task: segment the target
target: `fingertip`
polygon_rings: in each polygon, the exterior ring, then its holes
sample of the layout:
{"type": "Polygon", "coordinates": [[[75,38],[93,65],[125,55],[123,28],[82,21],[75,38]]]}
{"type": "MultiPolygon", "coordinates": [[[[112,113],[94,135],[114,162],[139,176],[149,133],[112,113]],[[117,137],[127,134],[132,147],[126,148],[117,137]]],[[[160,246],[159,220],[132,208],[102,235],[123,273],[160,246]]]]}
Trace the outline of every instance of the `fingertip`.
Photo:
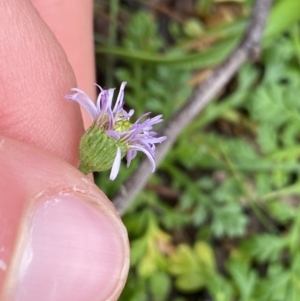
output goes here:
{"type": "Polygon", "coordinates": [[[35,300],[49,301],[53,300],[58,301],[71,300],[76,301],[91,300],[114,300],[120,293],[127,275],[127,267],[125,263],[126,245],[124,241],[124,227],[120,227],[120,222],[115,215],[105,208],[101,207],[98,200],[84,194],[72,191],[59,192],[40,196],[35,200],[26,216],[22,225],[21,234],[23,240],[20,239],[12,262],[6,284],[14,300],[30,301],[35,300]],[[73,289],[80,282],[80,293],[73,289]]]}
{"type": "Polygon", "coordinates": [[[0,188],[1,192],[0,205],[1,209],[0,216],[0,247],[5,249],[7,253],[0,253],[0,258],[6,265],[5,271],[0,269],[0,299],[4,301],[19,300],[25,301],[38,300],[48,301],[53,300],[60,301],[67,300],[80,301],[117,300],[125,283],[129,264],[129,250],[126,230],[113,206],[104,195],[91,181],[70,165],[52,156],[10,139],[1,138],[0,173],[0,188]],[[80,292],[74,288],[80,283],[80,292]]]}

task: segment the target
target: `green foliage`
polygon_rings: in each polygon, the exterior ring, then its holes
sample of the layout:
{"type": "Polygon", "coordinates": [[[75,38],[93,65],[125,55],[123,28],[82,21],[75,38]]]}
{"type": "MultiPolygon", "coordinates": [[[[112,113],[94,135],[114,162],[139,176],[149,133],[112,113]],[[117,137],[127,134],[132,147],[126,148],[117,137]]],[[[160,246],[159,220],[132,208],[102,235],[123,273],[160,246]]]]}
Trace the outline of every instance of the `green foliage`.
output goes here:
{"type": "Polygon", "coordinates": [[[228,270],[229,272],[235,285],[240,297],[240,301],[250,301],[252,297],[255,287],[256,282],[257,284],[258,278],[256,272],[249,267],[246,263],[238,261],[239,260],[234,260],[230,262],[229,261],[228,270]]]}
{"type": "Polygon", "coordinates": [[[175,285],[179,290],[187,292],[191,292],[196,291],[206,286],[207,286],[212,274],[215,272],[215,260],[213,252],[210,246],[204,242],[199,241],[195,244],[194,248],[191,248],[187,245],[183,244],[178,246],[176,250],[170,255],[169,266],[169,270],[171,274],[175,276],[175,285]]]}
{"type": "Polygon", "coordinates": [[[272,264],[268,269],[266,277],[258,282],[255,290],[254,295],[257,300],[268,300],[272,301],[285,300],[290,300],[289,284],[290,278],[290,272],[281,265],[279,264],[272,264]]]}
{"type": "Polygon", "coordinates": [[[215,274],[210,280],[208,284],[208,290],[211,297],[214,301],[232,301],[234,297],[234,292],[232,284],[224,277],[220,274],[215,274]]]}
{"type": "Polygon", "coordinates": [[[156,24],[152,19],[150,15],[145,12],[139,12],[132,17],[130,22],[127,24],[126,31],[126,38],[123,39],[123,45],[124,49],[131,51],[139,51],[143,50],[151,52],[157,52],[164,42],[157,36],[157,28],[156,24]]]}
{"type": "Polygon", "coordinates": [[[229,204],[222,207],[215,207],[214,210],[213,218],[211,226],[212,231],[216,237],[222,237],[228,235],[229,237],[242,236],[245,232],[245,228],[247,221],[246,216],[242,214],[241,210],[241,206],[238,204],[229,204]]]}
{"type": "Polygon", "coordinates": [[[284,248],[287,244],[287,240],[276,235],[266,234],[260,234],[254,236],[249,239],[243,241],[242,245],[242,249],[245,254],[257,261],[262,263],[269,262],[275,262],[279,260],[282,252],[284,248]]]}
{"type": "MultiPolygon", "coordinates": [[[[131,272],[120,301],[174,301],[200,300],[227,301],[298,301],[300,294],[300,212],[298,208],[300,188],[299,140],[300,136],[300,9],[298,0],[277,0],[273,8],[264,37],[261,58],[258,63],[245,64],[216,101],[210,103],[205,109],[182,133],[149,184],[130,207],[123,219],[131,241],[131,272]]],[[[186,19],[181,23],[170,22],[169,34],[174,41],[171,46],[161,34],[154,16],[148,10],[131,13],[119,47],[97,47],[98,53],[109,53],[119,58],[121,62],[114,71],[117,82],[127,80],[126,103],[136,111],[137,116],[147,111],[162,113],[166,121],[181,107],[192,93],[191,83],[195,79],[194,68],[210,68],[222,61],[233,47],[244,30],[246,21],[244,17],[213,27],[208,26],[195,17],[186,19]],[[215,41],[200,51],[191,51],[188,46],[209,38],[215,41]]],[[[108,182],[106,174],[97,176],[97,182],[107,195],[112,196],[139,163],[137,159],[129,170],[124,167],[115,182],[108,182]]],[[[207,19],[213,13],[214,1],[197,1],[195,10],[207,19]]],[[[243,1],[238,5],[247,11],[251,2],[243,1]]]]}

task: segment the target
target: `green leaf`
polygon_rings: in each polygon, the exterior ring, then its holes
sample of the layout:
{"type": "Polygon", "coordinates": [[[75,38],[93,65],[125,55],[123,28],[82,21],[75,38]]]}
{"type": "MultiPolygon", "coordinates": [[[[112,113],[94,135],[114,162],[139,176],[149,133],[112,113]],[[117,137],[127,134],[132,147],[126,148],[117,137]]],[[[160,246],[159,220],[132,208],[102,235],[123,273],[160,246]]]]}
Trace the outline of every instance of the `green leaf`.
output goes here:
{"type": "Polygon", "coordinates": [[[282,237],[269,234],[264,234],[256,235],[249,239],[244,241],[241,245],[243,251],[251,257],[255,259],[259,262],[270,262],[278,260],[280,255],[283,250],[287,245],[287,239],[282,238],[282,237]]]}
{"type": "Polygon", "coordinates": [[[200,274],[196,272],[189,272],[191,273],[186,273],[182,275],[178,276],[175,282],[177,288],[182,291],[185,292],[194,292],[199,290],[205,286],[206,280],[203,275],[200,274]]]}
{"type": "Polygon", "coordinates": [[[178,275],[188,273],[191,271],[196,271],[198,268],[198,264],[197,259],[194,254],[192,248],[187,245],[181,244],[173,254],[171,254],[170,259],[170,270],[173,275],[178,275]]]}
{"type": "Polygon", "coordinates": [[[267,203],[267,207],[269,212],[271,216],[279,222],[282,223],[286,223],[290,222],[294,219],[295,215],[295,209],[290,205],[287,202],[279,200],[273,200],[275,201],[270,201],[267,203]]]}
{"type": "Polygon", "coordinates": [[[158,265],[156,260],[155,259],[155,255],[152,253],[147,252],[143,257],[142,257],[137,266],[137,270],[139,275],[144,278],[146,278],[150,276],[158,270],[158,265]]]}
{"type": "Polygon", "coordinates": [[[281,0],[276,3],[271,11],[270,15],[268,19],[264,35],[264,39],[269,39],[287,30],[296,22],[300,19],[300,2],[297,0],[281,0]]]}
{"type": "Polygon", "coordinates": [[[132,274],[134,273],[129,273],[129,275],[124,289],[118,301],[147,301],[148,299],[146,288],[146,282],[143,278],[139,277],[135,277],[137,276],[132,274]]]}
{"type": "Polygon", "coordinates": [[[267,124],[262,124],[259,128],[258,135],[257,139],[262,152],[267,154],[276,151],[278,147],[277,134],[277,129],[272,125],[265,123],[267,124]]]}
{"type": "Polygon", "coordinates": [[[255,272],[249,268],[249,266],[245,263],[240,261],[236,261],[232,260],[229,264],[228,266],[228,270],[239,292],[240,297],[241,297],[240,301],[246,301],[251,300],[250,298],[254,289],[254,287],[257,281],[257,276],[255,272]]]}
{"type": "Polygon", "coordinates": [[[145,254],[147,250],[147,242],[146,237],[142,237],[142,238],[136,240],[132,242],[131,247],[130,257],[130,261],[131,265],[135,265],[142,259],[145,254]]]}
{"type": "Polygon", "coordinates": [[[133,15],[130,21],[126,27],[126,35],[123,40],[123,47],[131,51],[135,51],[144,50],[154,52],[158,51],[161,46],[163,45],[163,41],[159,37],[157,33],[157,23],[153,21],[152,16],[146,12],[140,11],[133,15]]]}
{"type": "Polygon", "coordinates": [[[98,46],[96,48],[96,52],[101,53],[105,53],[117,56],[128,62],[134,63],[138,62],[148,64],[158,64],[171,65],[176,68],[181,69],[188,69],[205,68],[213,66],[218,64],[224,60],[238,42],[238,38],[232,38],[228,40],[223,42],[222,42],[207,50],[195,53],[187,54],[177,51],[176,55],[169,52],[169,53],[165,55],[158,54],[145,51],[141,50],[126,50],[122,48],[113,48],[98,46]]]}
{"type": "Polygon", "coordinates": [[[220,237],[226,235],[230,237],[236,237],[241,236],[245,233],[247,222],[247,217],[243,213],[240,205],[236,204],[228,204],[221,207],[217,207],[213,209],[213,217],[212,222],[211,229],[213,233],[216,237],[220,237]]]}
{"type": "Polygon", "coordinates": [[[215,274],[208,282],[208,289],[210,294],[214,301],[230,301],[234,300],[234,291],[232,285],[229,281],[219,274],[215,274]]]}
{"type": "Polygon", "coordinates": [[[289,286],[290,278],[291,280],[291,275],[290,271],[286,269],[280,264],[274,264],[269,266],[267,273],[267,278],[258,280],[256,286],[254,290],[253,289],[254,294],[253,299],[256,300],[280,301],[291,300],[289,297],[291,291],[289,286]]]}
{"type": "Polygon", "coordinates": [[[153,300],[157,300],[158,301],[162,300],[166,300],[169,293],[171,289],[171,281],[170,276],[165,273],[160,271],[155,273],[150,277],[149,281],[151,294],[153,295],[153,300]]]}
{"type": "Polygon", "coordinates": [[[198,241],[194,246],[195,254],[200,262],[201,262],[207,273],[211,275],[214,271],[215,273],[216,266],[215,257],[212,249],[209,244],[206,243],[202,241],[198,241]]]}
{"type": "Polygon", "coordinates": [[[208,284],[209,280],[215,273],[215,260],[213,252],[210,246],[204,242],[198,241],[193,248],[187,245],[180,245],[170,257],[169,264],[169,270],[171,274],[175,276],[176,280],[175,281],[177,288],[185,292],[192,292],[196,291],[200,289],[208,284]]]}
{"type": "Polygon", "coordinates": [[[144,211],[137,213],[139,214],[131,214],[125,215],[122,219],[131,237],[137,237],[141,235],[141,234],[145,232],[149,219],[149,212],[146,210],[142,210],[144,211]]]}

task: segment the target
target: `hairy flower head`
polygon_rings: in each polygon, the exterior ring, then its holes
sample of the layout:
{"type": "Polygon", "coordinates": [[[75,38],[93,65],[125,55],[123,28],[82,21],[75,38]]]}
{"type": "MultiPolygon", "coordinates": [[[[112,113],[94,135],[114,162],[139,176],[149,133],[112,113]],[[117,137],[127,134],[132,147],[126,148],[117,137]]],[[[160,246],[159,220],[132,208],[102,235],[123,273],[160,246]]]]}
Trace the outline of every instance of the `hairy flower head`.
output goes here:
{"type": "Polygon", "coordinates": [[[100,92],[95,103],[91,100],[87,94],[81,90],[76,88],[70,90],[75,93],[66,96],[67,99],[73,100],[80,104],[87,112],[90,116],[93,122],[91,126],[83,136],[80,142],[79,154],[80,162],[79,169],[86,174],[95,171],[103,171],[111,168],[110,180],[114,180],[119,172],[121,160],[126,155],[127,167],[135,157],[138,151],[142,152],[147,156],[151,163],[153,173],[155,169],[155,144],[160,143],[166,139],[166,137],[157,137],[157,133],[152,130],[153,126],[163,121],[162,114],[152,118],[146,118],[150,113],[143,114],[136,122],[131,123],[130,119],[134,113],[134,109],[127,112],[124,108],[124,89],[127,82],[122,82],[118,96],[113,106],[113,99],[114,89],[103,90],[99,85],[100,92]]]}

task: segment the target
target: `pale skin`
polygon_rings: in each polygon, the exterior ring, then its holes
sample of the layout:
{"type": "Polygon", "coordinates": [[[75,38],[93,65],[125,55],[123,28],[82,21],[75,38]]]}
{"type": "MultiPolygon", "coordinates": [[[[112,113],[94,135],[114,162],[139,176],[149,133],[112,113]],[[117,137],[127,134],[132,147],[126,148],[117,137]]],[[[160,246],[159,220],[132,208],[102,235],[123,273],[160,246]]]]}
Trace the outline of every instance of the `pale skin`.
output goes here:
{"type": "Polygon", "coordinates": [[[76,169],[78,162],[77,150],[80,138],[90,121],[87,115],[82,116],[78,105],[63,98],[72,88],[77,86],[92,96],[96,95],[93,84],[95,81],[93,51],[92,0],[2,0],[0,5],[0,185],[0,299],[4,301],[23,300],[86,301],[117,300],[125,283],[129,265],[129,251],[127,233],[115,209],[103,193],[87,178],[76,169]]]}

